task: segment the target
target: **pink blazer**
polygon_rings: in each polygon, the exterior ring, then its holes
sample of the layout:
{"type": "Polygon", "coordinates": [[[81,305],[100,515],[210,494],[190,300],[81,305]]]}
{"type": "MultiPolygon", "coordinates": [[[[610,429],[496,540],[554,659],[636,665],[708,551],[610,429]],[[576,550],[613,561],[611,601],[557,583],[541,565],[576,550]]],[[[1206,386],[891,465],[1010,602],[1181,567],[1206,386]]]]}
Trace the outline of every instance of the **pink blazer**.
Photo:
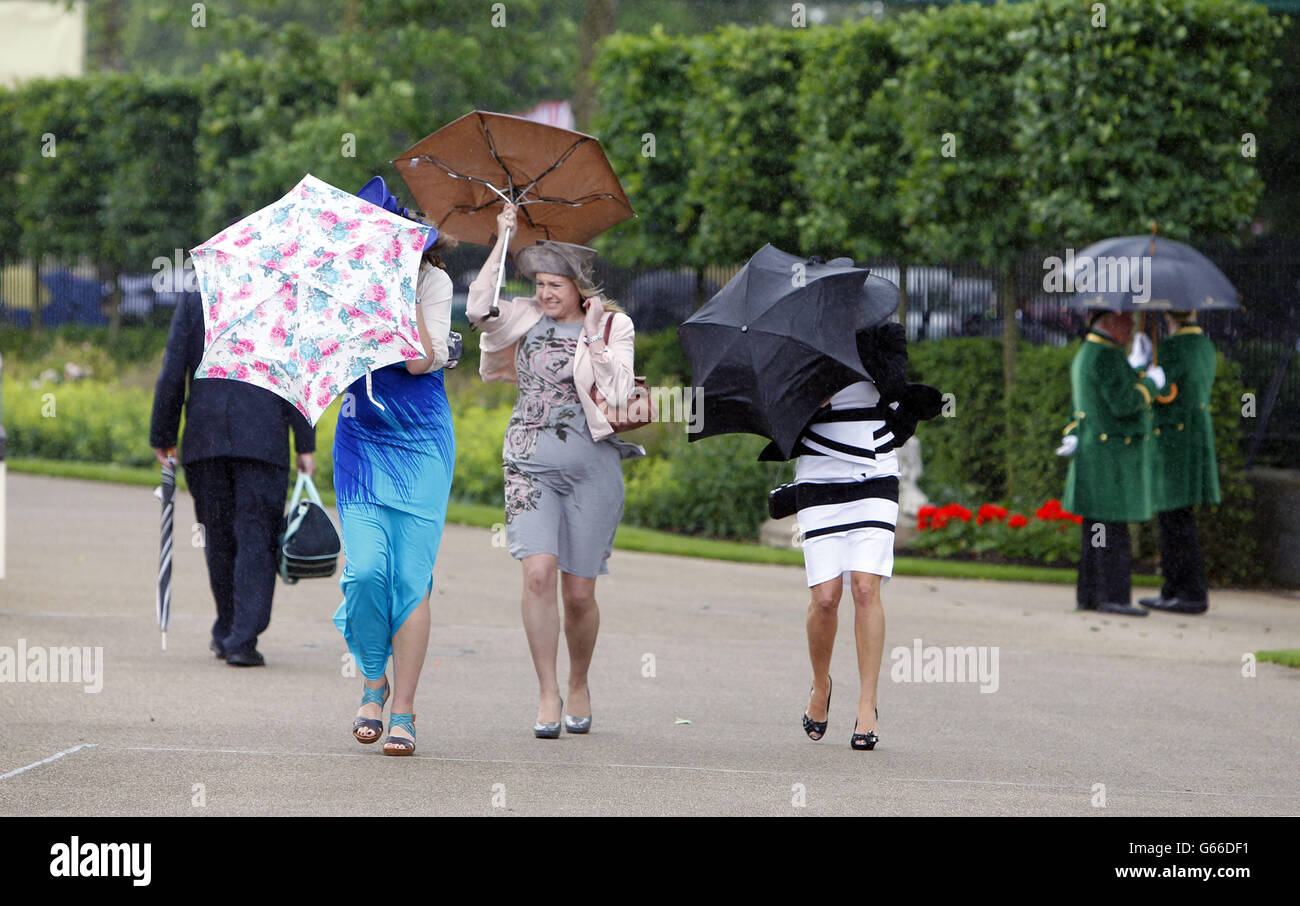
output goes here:
{"type": "MultiPolygon", "coordinates": [[[[535,298],[521,297],[499,301],[499,316],[485,320],[495,288],[494,269],[485,266],[470,287],[467,302],[467,315],[482,331],[480,347],[480,375],[483,380],[517,382],[515,363],[518,342],[544,315],[535,298]]],[[[593,353],[586,343],[580,341],[577,346],[574,364],[574,380],[593,440],[599,441],[616,436],[608,421],[592,399],[590,392],[593,385],[606,400],[626,400],[634,389],[634,325],[627,315],[611,311],[604,318],[612,320],[608,345],[600,354],[593,353]]],[[[603,338],[606,320],[602,320],[600,337],[603,338]]]]}

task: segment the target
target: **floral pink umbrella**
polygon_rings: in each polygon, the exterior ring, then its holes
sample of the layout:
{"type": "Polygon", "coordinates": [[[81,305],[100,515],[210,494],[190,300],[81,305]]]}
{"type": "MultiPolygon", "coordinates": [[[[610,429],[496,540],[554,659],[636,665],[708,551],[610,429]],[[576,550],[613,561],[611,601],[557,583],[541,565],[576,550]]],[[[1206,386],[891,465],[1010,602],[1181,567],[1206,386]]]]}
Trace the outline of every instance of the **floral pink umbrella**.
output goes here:
{"type": "Polygon", "coordinates": [[[416,280],[428,228],[356,197],[308,174],[292,191],[278,201],[236,223],[191,251],[205,306],[205,352],[194,377],[236,379],[265,388],[291,401],[314,426],[330,403],[354,381],[376,368],[425,355],[416,328],[416,280]]]}

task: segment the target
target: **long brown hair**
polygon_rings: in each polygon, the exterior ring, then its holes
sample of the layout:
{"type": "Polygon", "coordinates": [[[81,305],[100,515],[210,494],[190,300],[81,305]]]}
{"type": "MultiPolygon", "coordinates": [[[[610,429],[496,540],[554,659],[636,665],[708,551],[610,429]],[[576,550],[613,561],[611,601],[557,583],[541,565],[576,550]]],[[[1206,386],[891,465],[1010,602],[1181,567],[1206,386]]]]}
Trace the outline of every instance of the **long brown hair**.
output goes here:
{"type": "Polygon", "coordinates": [[[460,243],[455,237],[440,231],[436,240],[423,254],[423,260],[433,266],[446,270],[441,254],[452,252],[460,243]]]}

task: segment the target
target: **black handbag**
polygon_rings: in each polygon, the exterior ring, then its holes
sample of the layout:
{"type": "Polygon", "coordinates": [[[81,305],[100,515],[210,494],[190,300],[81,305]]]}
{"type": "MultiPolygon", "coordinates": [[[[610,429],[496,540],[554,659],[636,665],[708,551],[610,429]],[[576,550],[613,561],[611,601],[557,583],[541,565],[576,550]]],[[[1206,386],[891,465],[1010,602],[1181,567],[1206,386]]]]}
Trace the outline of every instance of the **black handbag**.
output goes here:
{"type": "Polygon", "coordinates": [[[334,575],[341,550],[341,542],[332,522],[325,511],[313,482],[307,473],[299,472],[297,483],[284,519],[283,530],[280,536],[280,576],[288,584],[295,584],[301,579],[326,578],[334,575]],[[309,499],[302,499],[304,491],[309,499]]]}
{"type": "Polygon", "coordinates": [[[768,502],[769,514],[773,519],[783,519],[797,512],[797,496],[795,484],[783,484],[769,492],[768,502]]]}

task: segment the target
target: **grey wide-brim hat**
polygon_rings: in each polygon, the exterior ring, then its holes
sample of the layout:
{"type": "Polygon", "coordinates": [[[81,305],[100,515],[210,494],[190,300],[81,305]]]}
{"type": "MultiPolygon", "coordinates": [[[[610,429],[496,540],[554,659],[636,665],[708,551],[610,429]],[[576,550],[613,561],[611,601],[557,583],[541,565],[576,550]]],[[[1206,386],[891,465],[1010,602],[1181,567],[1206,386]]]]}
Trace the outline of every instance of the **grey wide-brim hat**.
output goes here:
{"type": "Polygon", "coordinates": [[[574,280],[582,296],[586,297],[599,294],[594,279],[594,262],[598,252],[593,248],[552,240],[543,240],[517,251],[515,258],[516,269],[527,279],[534,280],[537,273],[549,273],[568,277],[574,280]]]}

